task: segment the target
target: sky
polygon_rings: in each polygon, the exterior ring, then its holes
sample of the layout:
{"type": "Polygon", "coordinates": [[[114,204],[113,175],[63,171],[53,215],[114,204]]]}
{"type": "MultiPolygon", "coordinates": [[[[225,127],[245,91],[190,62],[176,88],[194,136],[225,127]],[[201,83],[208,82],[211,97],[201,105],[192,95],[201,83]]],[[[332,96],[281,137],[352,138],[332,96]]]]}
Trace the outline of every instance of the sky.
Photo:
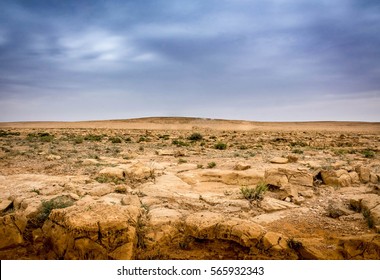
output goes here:
{"type": "Polygon", "coordinates": [[[179,116],[267,121],[380,121],[380,0],[190,0],[102,0],[0,0],[0,121],[69,121],[135,118],[157,116],[179,116]]]}

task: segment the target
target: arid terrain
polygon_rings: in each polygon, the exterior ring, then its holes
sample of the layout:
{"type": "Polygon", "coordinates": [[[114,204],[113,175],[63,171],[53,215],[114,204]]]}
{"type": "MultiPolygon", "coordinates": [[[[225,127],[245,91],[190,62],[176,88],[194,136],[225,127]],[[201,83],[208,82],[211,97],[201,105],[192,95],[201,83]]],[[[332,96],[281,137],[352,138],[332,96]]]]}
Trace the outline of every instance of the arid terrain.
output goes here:
{"type": "Polygon", "coordinates": [[[0,259],[380,259],[380,123],[340,122],[271,123],[187,118],[145,118],[141,119],[82,122],[40,122],[0,123],[0,259]]]}

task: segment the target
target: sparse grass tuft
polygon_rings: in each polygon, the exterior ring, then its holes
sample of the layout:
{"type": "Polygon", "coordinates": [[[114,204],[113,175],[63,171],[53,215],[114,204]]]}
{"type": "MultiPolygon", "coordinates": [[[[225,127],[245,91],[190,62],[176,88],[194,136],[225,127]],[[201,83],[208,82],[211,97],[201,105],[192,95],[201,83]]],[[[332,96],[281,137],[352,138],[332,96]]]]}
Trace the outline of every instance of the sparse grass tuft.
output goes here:
{"type": "Polygon", "coordinates": [[[255,200],[256,201],[261,201],[264,197],[265,192],[269,189],[268,188],[267,184],[263,183],[259,183],[256,187],[256,188],[243,187],[240,189],[242,194],[243,194],[243,197],[248,200],[251,201],[255,200]]]}
{"type": "Polygon", "coordinates": [[[31,142],[37,142],[35,141],[46,142],[52,142],[54,139],[54,135],[52,135],[46,132],[41,132],[39,133],[29,133],[26,139],[27,140],[31,142]]]}
{"type": "Polygon", "coordinates": [[[181,158],[178,160],[178,164],[188,163],[187,162],[187,160],[181,158]]]}
{"type": "Polygon", "coordinates": [[[13,132],[2,130],[0,130],[0,137],[15,136],[19,136],[20,134],[20,132],[13,132]]]}
{"type": "Polygon", "coordinates": [[[340,149],[336,150],[333,151],[335,155],[339,156],[344,155],[348,153],[348,150],[340,149]]]}
{"type": "Polygon", "coordinates": [[[107,183],[122,184],[126,182],[124,180],[119,178],[119,177],[107,175],[105,174],[101,174],[95,178],[96,181],[100,183],[107,183]]]}
{"type": "Polygon", "coordinates": [[[304,153],[303,150],[298,149],[294,149],[293,148],[292,153],[299,154],[303,154],[304,153]]]}
{"type": "Polygon", "coordinates": [[[164,134],[166,135],[159,135],[159,137],[158,135],[159,139],[168,140],[170,139],[170,135],[164,134]]]}
{"type": "Polygon", "coordinates": [[[178,147],[184,147],[189,146],[189,143],[187,143],[177,139],[176,139],[172,141],[172,144],[177,146],[178,147]]]}
{"type": "Polygon", "coordinates": [[[363,156],[366,158],[373,158],[375,157],[375,153],[374,151],[370,149],[365,149],[367,150],[362,151],[363,156]]]}
{"type": "Polygon", "coordinates": [[[78,136],[73,139],[74,144],[82,144],[84,140],[82,136],[78,136]]]}
{"type": "Polygon", "coordinates": [[[41,210],[37,216],[36,217],[36,222],[39,224],[43,224],[46,220],[50,214],[53,209],[59,209],[66,208],[71,206],[75,203],[74,202],[70,197],[66,196],[60,196],[47,201],[43,201],[42,203],[41,210]]]}
{"type": "Polygon", "coordinates": [[[214,147],[215,149],[220,150],[226,150],[227,148],[227,144],[226,144],[222,142],[219,142],[215,144],[214,147]]]}
{"type": "Polygon", "coordinates": [[[209,167],[207,168],[212,168],[216,167],[217,164],[214,162],[209,162],[207,166],[209,167]]]}
{"type": "Polygon", "coordinates": [[[104,136],[100,135],[89,134],[85,136],[84,139],[84,140],[89,141],[95,141],[97,142],[102,141],[103,137],[104,136]]]}
{"type": "Polygon", "coordinates": [[[31,192],[34,192],[38,195],[40,195],[40,190],[34,188],[34,189],[31,190],[31,192]]]}
{"type": "Polygon", "coordinates": [[[111,141],[113,143],[122,143],[122,140],[118,137],[109,137],[109,141],[111,141]]]}

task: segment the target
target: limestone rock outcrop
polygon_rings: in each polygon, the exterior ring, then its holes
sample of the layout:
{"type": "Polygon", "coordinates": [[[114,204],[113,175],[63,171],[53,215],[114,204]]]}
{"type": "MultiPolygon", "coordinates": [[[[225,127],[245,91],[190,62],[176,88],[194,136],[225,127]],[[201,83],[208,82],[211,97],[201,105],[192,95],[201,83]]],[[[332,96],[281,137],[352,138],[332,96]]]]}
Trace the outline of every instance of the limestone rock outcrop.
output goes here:
{"type": "Polygon", "coordinates": [[[312,174],[306,171],[281,168],[276,169],[270,169],[266,170],[264,178],[265,182],[268,184],[280,187],[284,187],[288,184],[311,187],[313,186],[313,178],[312,174]]]}
{"type": "Polygon", "coordinates": [[[84,207],[73,206],[68,208],[53,210],[44,225],[42,229],[44,233],[45,240],[49,240],[53,250],[57,258],[66,259],[132,259],[136,242],[136,232],[138,229],[140,211],[139,207],[132,205],[126,206],[122,206],[98,204],[90,204],[84,207]]]}

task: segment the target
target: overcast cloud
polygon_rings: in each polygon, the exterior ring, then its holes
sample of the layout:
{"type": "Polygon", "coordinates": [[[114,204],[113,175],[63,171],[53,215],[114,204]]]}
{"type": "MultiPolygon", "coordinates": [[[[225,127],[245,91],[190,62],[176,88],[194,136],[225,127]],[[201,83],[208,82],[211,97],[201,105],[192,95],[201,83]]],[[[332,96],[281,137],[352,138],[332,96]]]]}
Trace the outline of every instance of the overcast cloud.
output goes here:
{"type": "Polygon", "coordinates": [[[349,120],[358,121],[380,121],[380,2],[376,0],[255,0],[202,0],[198,1],[178,0],[127,1],[67,0],[44,1],[40,0],[0,0],[0,121],[120,119],[149,116],[187,116],[265,121],[349,120]]]}

